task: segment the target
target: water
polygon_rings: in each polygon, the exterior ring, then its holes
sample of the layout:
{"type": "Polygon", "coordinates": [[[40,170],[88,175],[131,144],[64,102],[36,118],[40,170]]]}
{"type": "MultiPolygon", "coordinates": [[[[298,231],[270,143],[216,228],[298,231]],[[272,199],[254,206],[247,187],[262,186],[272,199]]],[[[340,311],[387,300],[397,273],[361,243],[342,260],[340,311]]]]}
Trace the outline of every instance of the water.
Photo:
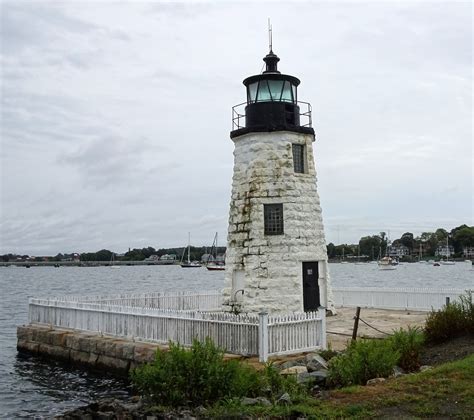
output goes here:
{"type": "MultiPolygon", "coordinates": [[[[63,268],[33,267],[29,269],[22,267],[0,268],[0,350],[0,418],[11,418],[55,415],[90,402],[102,396],[111,396],[123,399],[129,398],[130,390],[126,382],[110,377],[96,375],[60,364],[42,361],[32,357],[18,356],[16,349],[16,326],[27,323],[28,298],[70,294],[78,295],[113,294],[124,292],[169,291],[173,290],[190,291],[219,290],[223,287],[223,272],[211,272],[204,269],[183,269],[178,266],[124,266],[117,270],[106,267],[73,267],[63,268]]],[[[474,288],[474,270],[466,263],[458,263],[454,266],[435,267],[421,264],[403,264],[393,271],[380,272],[373,264],[331,264],[329,269],[334,287],[351,286],[461,288],[474,288]]]]}

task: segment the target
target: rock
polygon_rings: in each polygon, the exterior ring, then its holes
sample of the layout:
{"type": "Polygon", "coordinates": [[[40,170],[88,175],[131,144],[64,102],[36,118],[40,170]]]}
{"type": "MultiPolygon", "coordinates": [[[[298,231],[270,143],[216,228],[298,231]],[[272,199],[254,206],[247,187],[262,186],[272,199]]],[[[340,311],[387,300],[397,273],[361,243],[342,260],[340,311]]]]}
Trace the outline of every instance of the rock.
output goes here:
{"type": "Polygon", "coordinates": [[[405,375],[406,373],[403,369],[397,366],[396,365],[393,369],[393,377],[399,377],[405,375]]]}
{"type": "Polygon", "coordinates": [[[258,405],[271,406],[271,404],[269,400],[263,397],[251,398],[244,397],[241,401],[242,404],[247,406],[258,405]]]}
{"type": "Polygon", "coordinates": [[[428,365],[422,365],[421,367],[420,365],[419,371],[422,372],[433,369],[433,367],[428,365]]]}
{"type": "Polygon", "coordinates": [[[297,375],[303,373],[307,373],[308,371],[306,367],[307,366],[294,366],[281,370],[280,373],[282,375],[290,375],[294,374],[297,375]]]}
{"type": "Polygon", "coordinates": [[[291,402],[291,398],[289,394],[285,392],[284,394],[280,396],[280,397],[277,401],[278,404],[281,404],[290,405],[292,401],[291,402]]]}
{"type": "Polygon", "coordinates": [[[379,377],[381,378],[374,378],[367,381],[366,385],[370,386],[373,385],[387,381],[385,380],[387,379],[379,377]]]}
{"type": "Polygon", "coordinates": [[[323,369],[327,369],[328,368],[327,363],[324,358],[322,358],[319,354],[315,353],[311,353],[306,356],[306,365],[309,372],[316,371],[323,369]]]}
{"type": "Polygon", "coordinates": [[[319,383],[321,384],[325,382],[328,374],[326,370],[318,370],[320,371],[308,372],[303,372],[298,374],[297,377],[297,382],[300,383],[319,383]]]}
{"type": "Polygon", "coordinates": [[[279,369],[284,370],[292,367],[299,366],[305,366],[305,361],[302,359],[298,360],[292,360],[285,362],[278,366],[279,369]]]}

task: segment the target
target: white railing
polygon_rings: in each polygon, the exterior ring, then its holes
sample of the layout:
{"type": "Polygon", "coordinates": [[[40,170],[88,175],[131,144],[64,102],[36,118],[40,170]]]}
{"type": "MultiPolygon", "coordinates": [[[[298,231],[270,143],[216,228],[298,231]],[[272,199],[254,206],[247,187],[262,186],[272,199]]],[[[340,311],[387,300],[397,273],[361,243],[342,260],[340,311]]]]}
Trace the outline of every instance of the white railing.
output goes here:
{"type": "MultiPolygon", "coordinates": [[[[261,361],[265,361],[273,355],[297,353],[326,347],[325,328],[325,309],[312,313],[292,314],[284,316],[270,316],[264,312],[258,315],[237,315],[221,312],[204,312],[193,310],[183,310],[161,309],[149,306],[128,306],[98,302],[72,300],[38,299],[32,298],[29,302],[29,323],[36,323],[139,340],[151,341],[161,343],[176,342],[189,347],[195,339],[203,342],[208,336],[217,345],[230,353],[245,355],[258,355],[261,361]]],[[[106,300],[119,301],[114,299],[99,299],[106,300]]],[[[133,299],[124,297],[120,299],[133,299]]]]}
{"type": "Polygon", "coordinates": [[[440,289],[418,288],[353,288],[332,288],[335,305],[345,307],[361,307],[387,309],[415,310],[424,311],[437,310],[442,308],[448,301],[452,302],[459,299],[459,296],[466,292],[461,289],[440,289]]]}
{"type": "Polygon", "coordinates": [[[145,307],[161,309],[186,310],[213,311],[217,311],[222,310],[223,298],[222,294],[217,291],[207,291],[199,294],[191,292],[175,292],[171,293],[157,292],[153,292],[134,294],[100,295],[96,296],[62,296],[50,298],[53,301],[84,302],[111,305],[117,305],[131,307],[145,307]]]}

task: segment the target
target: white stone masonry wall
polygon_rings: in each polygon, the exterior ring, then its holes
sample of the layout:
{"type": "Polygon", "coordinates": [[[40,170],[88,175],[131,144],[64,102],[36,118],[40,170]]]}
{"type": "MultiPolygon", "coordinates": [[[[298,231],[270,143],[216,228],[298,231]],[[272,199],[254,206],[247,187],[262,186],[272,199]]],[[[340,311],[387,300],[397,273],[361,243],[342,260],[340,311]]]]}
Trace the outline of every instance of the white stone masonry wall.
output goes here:
{"type": "Polygon", "coordinates": [[[317,191],[312,145],[314,139],[313,135],[290,132],[248,133],[233,139],[235,144],[234,159],[234,170],[230,208],[225,278],[226,286],[224,293],[230,302],[238,301],[238,308],[244,312],[257,312],[264,310],[271,312],[303,311],[302,261],[319,261],[319,276],[321,304],[325,306],[333,306],[327,301],[330,291],[326,248],[319,197],[317,191]],[[264,215],[263,204],[283,203],[284,235],[264,235],[264,215]],[[305,173],[294,173],[292,144],[302,144],[306,146],[305,173]],[[238,289],[243,289],[244,293],[235,293],[238,289]]]}

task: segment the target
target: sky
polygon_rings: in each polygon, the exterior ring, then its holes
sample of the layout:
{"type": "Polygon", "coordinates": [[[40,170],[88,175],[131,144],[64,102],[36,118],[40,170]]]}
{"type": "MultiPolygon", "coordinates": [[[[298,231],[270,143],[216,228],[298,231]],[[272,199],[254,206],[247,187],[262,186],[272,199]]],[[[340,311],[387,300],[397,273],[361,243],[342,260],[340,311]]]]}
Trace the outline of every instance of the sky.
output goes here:
{"type": "Polygon", "coordinates": [[[327,243],[356,243],[360,237],[386,231],[394,240],[407,230],[415,235],[441,227],[449,229],[464,223],[473,225],[472,46],[472,2],[349,2],[215,2],[2,1],[0,10],[1,120],[0,254],[9,252],[33,255],[95,251],[105,248],[118,252],[149,246],[162,248],[186,245],[189,231],[193,246],[211,246],[215,231],[219,233],[219,243],[225,245],[233,164],[233,144],[228,135],[232,128],[232,106],[245,101],[244,77],[262,72],[263,58],[268,52],[267,19],[272,19],[274,51],[280,57],[279,70],[300,78],[299,98],[312,104],[316,141],[313,146],[327,243]]]}

